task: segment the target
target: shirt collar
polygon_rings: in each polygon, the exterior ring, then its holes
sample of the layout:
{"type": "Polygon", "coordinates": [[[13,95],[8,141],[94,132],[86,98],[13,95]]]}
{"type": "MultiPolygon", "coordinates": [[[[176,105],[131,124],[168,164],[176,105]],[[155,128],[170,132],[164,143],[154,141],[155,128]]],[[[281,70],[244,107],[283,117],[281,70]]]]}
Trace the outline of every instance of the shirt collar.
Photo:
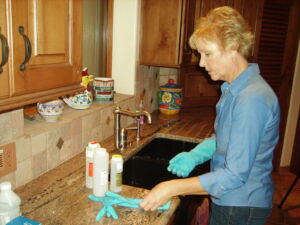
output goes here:
{"type": "Polygon", "coordinates": [[[223,91],[228,90],[234,95],[238,93],[246,86],[248,81],[251,76],[255,76],[261,73],[260,72],[258,65],[255,63],[249,63],[248,66],[248,68],[241,73],[234,81],[230,83],[226,82],[223,83],[221,87],[222,92],[225,92],[223,91]]]}

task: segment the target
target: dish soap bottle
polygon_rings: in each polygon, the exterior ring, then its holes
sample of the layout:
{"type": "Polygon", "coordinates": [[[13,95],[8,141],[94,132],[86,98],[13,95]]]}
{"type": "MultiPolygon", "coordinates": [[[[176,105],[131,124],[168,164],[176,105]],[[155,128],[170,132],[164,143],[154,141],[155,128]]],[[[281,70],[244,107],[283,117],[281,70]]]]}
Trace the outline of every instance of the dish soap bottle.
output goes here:
{"type": "Polygon", "coordinates": [[[6,224],[15,218],[21,215],[20,208],[21,199],[18,196],[18,195],[13,192],[11,188],[11,183],[9,182],[2,182],[0,185],[0,225],[4,225],[6,224]]]}

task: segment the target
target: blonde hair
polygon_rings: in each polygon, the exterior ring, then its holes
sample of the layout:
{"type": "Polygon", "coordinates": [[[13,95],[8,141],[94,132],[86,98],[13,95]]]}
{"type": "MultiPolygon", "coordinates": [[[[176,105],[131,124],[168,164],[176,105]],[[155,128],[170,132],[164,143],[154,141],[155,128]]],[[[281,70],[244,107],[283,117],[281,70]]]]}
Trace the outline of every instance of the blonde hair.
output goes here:
{"type": "Polygon", "coordinates": [[[196,24],[195,29],[189,40],[190,47],[193,49],[196,49],[196,44],[199,38],[203,38],[204,40],[217,43],[226,50],[236,47],[237,51],[246,58],[248,57],[252,47],[254,43],[254,36],[249,26],[245,20],[240,14],[239,12],[232,8],[227,6],[217,8],[213,9],[208,13],[206,17],[202,17],[198,20],[196,24]]]}

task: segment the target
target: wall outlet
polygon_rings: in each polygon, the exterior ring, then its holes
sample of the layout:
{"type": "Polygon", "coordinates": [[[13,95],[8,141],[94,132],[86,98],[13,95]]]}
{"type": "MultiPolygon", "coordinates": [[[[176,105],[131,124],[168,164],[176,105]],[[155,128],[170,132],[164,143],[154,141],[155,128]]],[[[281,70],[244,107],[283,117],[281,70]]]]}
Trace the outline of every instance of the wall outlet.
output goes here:
{"type": "Polygon", "coordinates": [[[1,177],[10,173],[16,170],[16,152],[15,143],[11,143],[1,146],[0,147],[0,177],[1,177]]]}

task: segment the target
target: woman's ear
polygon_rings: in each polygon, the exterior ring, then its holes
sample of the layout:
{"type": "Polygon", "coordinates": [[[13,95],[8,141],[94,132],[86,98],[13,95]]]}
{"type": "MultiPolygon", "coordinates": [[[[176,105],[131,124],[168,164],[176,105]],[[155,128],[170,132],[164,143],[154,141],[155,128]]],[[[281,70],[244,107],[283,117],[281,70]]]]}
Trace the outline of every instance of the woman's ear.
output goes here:
{"type": "Polygon", "coordinates": [[[229,46],[229,48],[228,49],[232,51],[238,51],[239,47],[239,44],[235,41],[233,41],[229,46]]]}

